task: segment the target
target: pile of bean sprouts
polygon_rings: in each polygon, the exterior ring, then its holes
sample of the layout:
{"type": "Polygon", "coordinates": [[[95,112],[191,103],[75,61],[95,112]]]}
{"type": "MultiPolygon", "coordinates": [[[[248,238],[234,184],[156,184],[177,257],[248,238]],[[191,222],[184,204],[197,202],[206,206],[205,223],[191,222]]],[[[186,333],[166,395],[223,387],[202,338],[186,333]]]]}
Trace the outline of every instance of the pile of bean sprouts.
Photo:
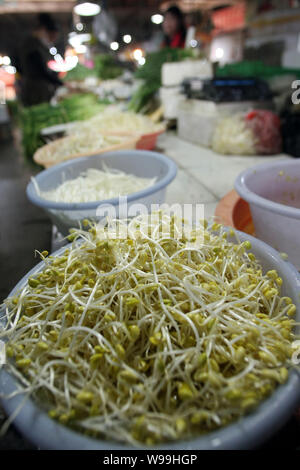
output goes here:
{"type": "Polygon", "coordinates": [[[97,201],[109,199],[123,195],[127,195],[144,189],[153,185],[156,178],[142,178],[135,175],[129,174],[119,170],[108,168],[104,166],[103,170],[93,168],[89,168],[83,172],[76,178],[65,181],[54,189],[50,191],[40,191],[36,181],[33,177],[32,180],[39,195],[45,199],[57,202],[65,202],[69,203],[78,202],[82,203],[92,201],[97,201]]]}
{"type": "Polygon", "coordinates": [[[127,142],[129,137],[117,135],[108,135],[106,136],[99,133],[99,132],[95,134],[93,128],[86,128],[84,132],[64,137],[59,140],[59,145],[58,147],[56,140],[43,147],[43,159],[54,163],[58,163],[68,159],[74,155],[87,153],[96,151],[107,147],[107,148],[127,142]]]}
{"type": "MultiPolygon", "coordinates": [[[[127,444],[152,446],[158,443],[196,436],[224,426],[252,410],[280,384],[287,380],[291,362],[295,306],[290,298],[280,296],[282,280],[274,269],[263,274],[261,265],[252,252],[249,241],[241,243],[216,223],[208,230],[205,221],[187,233],[181,233],[181,220],[158,211],[149,216],[143,215],[128,221],[111,221],[106,228],[90,225],[89,231],[75,229],[71,234],[72,242],[60,256],[48,256],[47,252],[39,253],[44,261],[42,269],[29,279],[16,295],[6,300],[6,324],[0,336],[7,338],[8,371],[23,384],[17,392],[33,397],[51,418],[93,437],[116,440],[127,444]]],[[[14,420],[12,415],[6,424],[14,420]]]]}

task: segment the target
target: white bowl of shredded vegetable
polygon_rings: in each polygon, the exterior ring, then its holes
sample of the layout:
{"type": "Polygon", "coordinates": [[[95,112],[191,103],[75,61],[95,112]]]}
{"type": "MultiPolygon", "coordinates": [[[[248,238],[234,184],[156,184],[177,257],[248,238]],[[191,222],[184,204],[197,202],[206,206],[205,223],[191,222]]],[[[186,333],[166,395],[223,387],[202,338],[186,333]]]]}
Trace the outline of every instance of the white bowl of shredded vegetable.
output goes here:
{"type": "Polygon", "coordinates": [[[62,234],[67,235],[70,228],[77,227],[85,219],[100,220],[102,216],[97,216],[100,206],[109,204],[119,209],[119,196],[127,196],[128,211],[132,204],[142,204],[149,209],[151,204],[162,204],[165,199],[166,188],[175,177],[177,169],[175,163],[163,154],[138,150],[104,153],[100,155],[85,157],[63,163],[40,173],[31,180],[27,187],[27,195],[32,203],[44,209],[62,234]]]}
{"type": "Polygon", "coordinates": [[[43,261],[25,276],[13,290],[2,309],[2,328],[0,338],[6,341],[7,363],[0,373],[0,387],[2,403],[9,418],[0,432],[5,432],[11,422],[40,449],[70,449],[127,450],[137,448],[178,450],[189,449],[248,449],[257,446],[279,429],[294,411],[300,401],[299,336],[295,330],[300,312],[300,280],[298,272],[274,250],[261,241],[215,224],[208,230],[205,221],[191,231],[180,232],[182,221],[160,212],[128,221],[112,222],[105,228],[91,224],[88,232],[77,230],[72,234],[72,243],[49,257],[47,252],[39,253],[43,261]],[[116,227],[125,231],[128,237],[115,238],[116,227]]]}

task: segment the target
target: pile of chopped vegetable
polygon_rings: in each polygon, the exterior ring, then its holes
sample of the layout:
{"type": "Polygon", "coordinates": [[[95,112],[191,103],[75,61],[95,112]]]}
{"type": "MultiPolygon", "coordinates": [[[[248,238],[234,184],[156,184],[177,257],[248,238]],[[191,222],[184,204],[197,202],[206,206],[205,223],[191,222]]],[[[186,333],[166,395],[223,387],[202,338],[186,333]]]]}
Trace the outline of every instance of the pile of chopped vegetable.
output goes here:
{"type": "Polygon", "coordinates": [[[256,150],[255,146],[256,142],[253,131],[246,124],[243,114],[238,113],[231,116],[222,117],[218,123],[215,129],[212,139],[212,149],[216,152],[223,154],[236,155],[256,155],[256,150]]]}
{"type": "Polygon", "coordinates": [[[45,164],[46,166],[50,166],[78,156],[96,152],[102,149],[108,149],[111,147],[118,146],[126,143],[134,139],[127,136],[113,135],[103,135],[99,133],[95,134],[93,129],[89,128],[85,128],[85,132],[83,132],[65,137],[54,141],[46,145],[39,150],[39,156],[36,160],[41,164],[45,164]]]}
{"type": "Polygon", "coordinates": [[[270,154],[280,153],[282,145],[282,141],[280,131],[280,120],[278,116],[272,112],[265,110],[252,110],[247,113],[238,113],[221,118],[217,124],[212,139],[212,147],[214,151],[223,154],[239,155],[270,154]]]}
{"type": "Polygon", "coordinates": [[[8,370],[23,383],[23,392],[35,399],[51,418],[91,436],[119,441],[136,445],[148,445],[195,436],[221,427],[237,419],[255,407],[279,385],[287,380],[292,347],[295,306],[290,298],[280,296],[282,280],[274,269],[263,274],[259,260],[250,251],[250,242],[232,243],[223,228],[215,223],[209,232],[204,223],[184,236],[181,232],[181,221],[160,212],[148,216],[140,216],[126,223],[112,221],[107,228],[92,226],[89,231],[75,230],[71,235],[73,242],[60,256],[52,257],[43,252],[44,265],[15,296],[6,300],[7,324],[0,337],[7,337],[8,370]],[[117,230],[124,234],[128,226],[128,237],[114,238],[117,230]]]}
{"type": "Polygon", "coordinates": [[[40,191],[35,178],[31,178],[34,184],[40,197],[51,201],[71,203],[76,202],[82,203],[87,202],[104,200],[130,194],[144,189],[153,185],[156,178],[143,178],[104,166],[102,171],[91,167],[77,177],[64,182],[54,189],[50,191],[44,192],[40,191]]]}
{"type": "Polygon", "coordinates": [[[156,124],[148,117],[143,115],[132,112],[120,110],[117,106],[107,106],[105,110],[82,123],[80,122],[73,125],[68,131],[68,135],[76,135],[94,132],[96,136],[99,131],[110,132],[121,132],[141,135],[157,131],[162,129],[162,125],[156,124]]]}

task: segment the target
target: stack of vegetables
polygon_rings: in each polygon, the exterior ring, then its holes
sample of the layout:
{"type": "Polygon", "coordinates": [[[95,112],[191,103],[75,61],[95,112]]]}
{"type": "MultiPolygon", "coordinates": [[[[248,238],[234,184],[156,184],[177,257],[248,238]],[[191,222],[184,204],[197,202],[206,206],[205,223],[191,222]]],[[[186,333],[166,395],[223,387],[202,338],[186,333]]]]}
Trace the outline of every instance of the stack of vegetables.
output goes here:
{"type": "Polygon", "coordinates": [[[64,78],[65,81],[82,81],[89,77],[96,77],[102,80],[113,79],[119,77],[122,73],[122,68],[117,65],[112,57],[106,54],[99,54],[94,57],[94,68],[89,68],[79,63],[77,65],[75,68],[68,72],[64,78]]]}
{"type": "Polygon", "coordinates": [[[78,63],[75,68],[67,72],[63,79],[65,81],[83,81],[87,78],[92,77],[96,77],[96,73],[95,69],[86,67],[80,63],[78,63]]]}
{"type": "Polygon", "coordinates": [[[161,50],[147,55],[145,64],[137,70],[135,77],[143,80],[143,84],[138,89],[132,98],[129,107],[132,111],[138,112],[144,110],[150,101],[161,86],[161,73],[162,65],[167,62],[177,62],[193,56],[193,52],[190,50],[185,50],[173,48],[165,48],[161,50]]]}
{"type": "Polygon", "coordinates": [[[22,142],[24,154],[27,159],[31,160],[33,155],[38,148],[44,145],[44,142],[40,135],[42,129],[50,126],[74,121],[78,121],[88,119],[104,109],[104,104],[99,102],[96,96],[92,94],[77,94],[63,100],[56,106],[52,106],[48,103],[44,103],[30,107],[22,109],[20,113],[20,124],[23,137],[22,142]]]}
{"type": "Polygon", "coordinates": [[[94,57],[94,68],[96,72],[97,77],[103,80],[113,79],[119,77],[122,73],[123,71],[121,67],[115,63],[114,59],[110,55],[104,54],[99,54],[94,57]]]}

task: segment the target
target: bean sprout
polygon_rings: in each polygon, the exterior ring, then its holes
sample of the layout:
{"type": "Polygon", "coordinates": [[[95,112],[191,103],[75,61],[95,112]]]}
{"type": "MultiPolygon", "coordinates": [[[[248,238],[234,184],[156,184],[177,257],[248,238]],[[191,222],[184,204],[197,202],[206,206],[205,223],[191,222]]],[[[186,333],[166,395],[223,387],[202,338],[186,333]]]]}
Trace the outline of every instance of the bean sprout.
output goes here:
{"type": "Polygon", "coordinates": [[[226,425],[248,413],[287,379],[291,362],[295,306],[290,298],[280,296],[282,280],[274,269],[264,274],[259,262],[250,250],[250,242],[234,243],[222,226],[215,223],[210,231],[201,223],[193,233],[202,237],[189,238],[179,233],[181,223],[173,216],[159,212],[150,216],[143,215],[128,221],[111,221],[106,228],[91,224],[88,232],[78,228],[70,235],[72,242],[60,256],[53,257],[44,252],[40,254],[44,262],[42,269],[27,281],[18,293],[5,301],[6,325],[0,336],[7,339],[8,371],[21,382],[26,396],[31,396],[52,418],[89,436],[114,440],[133,445],[150,445],[199,435],[226,425]],[[125,239],[114,238],[116,231],[127,228],[129,234],[125,239]],[[168,223],[171,229],[169,234],[162,230],[168,223]]]}

